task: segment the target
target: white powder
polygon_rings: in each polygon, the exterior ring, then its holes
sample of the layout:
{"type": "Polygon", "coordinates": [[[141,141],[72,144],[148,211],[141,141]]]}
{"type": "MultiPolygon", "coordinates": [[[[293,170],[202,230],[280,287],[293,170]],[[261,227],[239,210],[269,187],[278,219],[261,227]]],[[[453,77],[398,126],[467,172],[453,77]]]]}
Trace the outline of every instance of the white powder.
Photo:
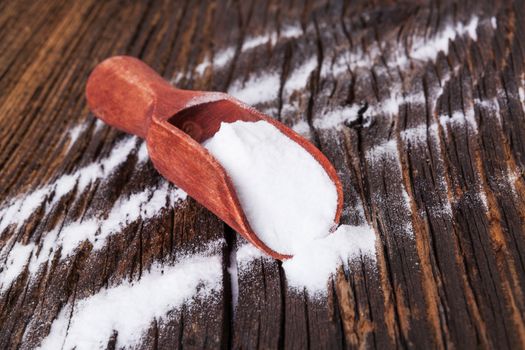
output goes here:
{"type": "MultiPolygon", "coordinates": [[[[347,266],[350,259],[366,254],[373,257],[375,250],[375,233],[367,226],[357,227],[342,224],[333,234],[328,233],[332,227],[337,205],[337,194],[335,186],[322,167],[311,155],[269,123],[262,121],[253,123],[239,121],[229,124],[223,123],[219,131],[203,145],[216,157],[226,170],[231,178],[244,211],[252,227],[260,239],[277,252],[294,255],[292,259],[286,260],[283,264],[289,286],[295,289],[305,288],[312,297],[326,293],[327,281],[341,265],[347,266]]],[[[250,244],[244,244],[236,252],[237,268],[242,271],[248,268],[250,262],[264,256],[250,244]]]]}
{"type": "MultiPolygon", "coordinates": [[[[67,194],[73,190],[77,183],[77,196],[80,196],[87,187],[99,180],[108,178],[117,168],[127,160],[132,151],[136,149],[137,138],[133,136],[125,139],[115,145],[108,157],[99,160],[79,169],[71,174],[66,174],[61,176],[51,183],[35,190],[0,204],[0,232],[11,225],[14,230],[22,226],[39,207],[45,205],[46,209],[46,214],[67,194]],[[50,202],[46,202],[46,199],[51,196],[53,198],[50,202]]],[[[138,152],[139,164],[147,160],[146,150],[142,145],[138,152]]]]}
{"type": "Polygon", "coordinates": [[[142,143],[137,153],[138,162],[141,163],[146,162],[149,158],[148,152],[147,150],[147,146],[146,142],[142,142],[142,143]]]}
{"type": "Polygon", "coordinates": [[[338,129],[342,127],[346,122],[350,122],[357,119],[359,109],[362,107],[356,104],[355,104],[348,107],[339,107],[325,113],[324,113],[322,117],[314,121],[314,127],[321,129],[338,129]]]}
{"type": "Polygon", "coordinates": [[[453,111],[451,116],[446,115],[442,115],[438,118],[443,128],[446,129],[448,124],[449,125],[462,127],[465,126],[469,126],[471,131],[477,133],[478,129],[477,123],[475,117],[474,109],[470,108],[464,112],[461,110],[453,111]]]}
{"type": "Polygon", "coordinates": [[[115,330],[117,334],[117,347],[131,347],[139,344],[144,332],[153,320],[165,317],[168,311],[179,309],[185,302],[189,302],[194,296],[209,297],[222,289],[222,278],[221,255],[205,253],[187,257],[173,266],[154,265],[150,271],[145,273],[138,282],[125,282],[115,287],[103,290],[87,298],[77,301],[72,310],[70,305],[62,309],[57,318],[53,323],[49,334],[42,342],[40,349],[91,349],[104,347],[115,330]]]}
{"type": "Polygon", "coordinates": [[[310,126],[307,121],[303,120],[300,121],[291,127],[297,133],[305,137],[309,136],[310,132],[310,126]]]}
{"type": "Polygon", "coordinates": [[[523,87],[519,87],[518,91],[519,93],[519,98],[522,104],[525,103],[525,89],[523,87]]]}
{"type": "Polygon", "coordinates": [[[491,25],[493,29],[497,29],[497,21],[496,17],[491,17],[490,22],[491,20],[491,25]]]}
{"type": "MultiPolygon", "coordinates": [[[[94,244],[94,249],[101,249],[106,242],[106,238],[121,231],[126,226],[139,218],[145,220],[155,216],[163,208],[185,198],[186,194],[179,189],[173,190],[168,189],[167,182],[157,188],[148,188],[143,191],[118,200],[107,217],[103,218],[94,217],[67,223],[61,230],[54,228],[44,234],[39,255],[36,254],[37,245],[32,242],[15,242],[15,234],[0,250],[0,261],[5,265],[0,274],[0,293],[6,291],[12,283],[27,267],[30,279],[34,276],[42,265],[52,257],[61,245],[61,258],[65,258],[75,251],[78,245],[87,240],[94,244]]],[[[137,137],[129,137],[118,143],[113,149],[108,157],[94,162],[70,174],[64,174],[51,183],[35,190],[0,204],[0,233],[8,227],[18,230],[31,216],[40,207],[44,208],[46,216],[62,198],[76,188],[75,199],[80,198],[84,190],[96,181],[105,181],[121,164],[125,162],[132,151],[136,150],[137,137]]],[[[139,165],[148,159],[145,143],[143,142],[137,153],[139,165]]]]}
{"type": "MultiPolygon", "coordinates": [[[[424,61],[435,61],[439,53],[442,52],[446,55],[448,54],[449,42],[456,40],[456,38],[468,35],[473,41],[477,41],[477,30],[479,19],[477,16],[472,16],[466,24],[459,22],[454,24],[450,24],[430,38],[423,38],[418,36],[414,38],[412,48],[409,55],[411,58],[424,61]]],[[[410,60],[402,53],[393,63],[402,66],[406,65],[410,60]]],[[[403,48],[398,51],[403,53],[403,48]]]]}
{"type": "Polygon", "coordinates": [[[219,131],[205,143],[205,147],[219,160],[231,178],[242,206],[249,222],[259,238],[275,251],[285,254],[295,254],[302,242],[323,236],[333,225],[337,204],[337,192],[334,184],[320,164],[303,148],[280,132],[276,127],[264,121],[248,122],[238,121],[230,124],[222,123],[219,131]]]}
{"type": "Polygon", "coordinates": [[[280,76],[276,73],[267,74],[267,73],[260,76],[253,77],[244,83],[239,82],[235,82],[229,90],[228,93],[238,99],[248,104],[253,105],[274,100],[278,97],[277,92],[278,94],[280,83],[280,76]]]}
{"type": "Polygon", "coordinates": [[[49,196],[53,189],[47,187],[38,189],[26,196],[13,200],[7,205],[0,210],[0,233],[6,228],[13,225],[17,228],[31,216],[43,203],[45,199],[49,196]]]}
{"type": "Polygon", "coordinates": [[[416,144],[425,142],[427,139],[427,134],[428,128],[426,123],[423,123],[416,126],[417,127],[409,128],[404,130],[400,132],[401,137],[404,141],[409,142],[416,144]]]}
{"type": "Polygon", "coordinates": [[[284,96],[288,97],[296,90],[300,89],[304,89],[307,85],[308,79],[317,66],[318,62],[317,57],[311,57],[294,70],[290,75],[286,81],[284,88],[284,96]]]}
{"type": "Polygon", "coordinates": [[[233,59],[233,58],[235,54],[235,48],[231,47],[227,49],[223,51],[222,51],[214,57],[214,64],[215,64],[220,67],[224,66],[233,59]]]}
{"type": "MultiPolygon", "coordinates": [[[[256,48],[269,43],[273,46],[277,43],[279,39],[286,39],[295,38],[301,35],[302,31],[299,26],[295,25],[296,26],[287,26],[278,36],[276,32],[267,33],[259,36],[249,37],[246,40],[243,44],[241,50],[243,52],[256,48]]],[[[195,71],[198,75],[202,75],[206,70],[209,67],[213,64],[215,69],[219,69],[229,64],[235,55],[235,46],[231,46],[219,51],[218,51],[212,62],[209,57],[205,57],[204,60],[195,67],[195,71]]],[[[178,73],[176,77],[171,81],[174,83],[178,82],[185,75],[178,73]]]]}
{"type": "MultiPolygon", "coordinates": [[[[411,94],[404,96],[398,88],[394,88],[391,96],[377,103],[371,103],[364,113],[364,116],[369,117],[374,116],[391,117],[397,115],[401,105],[406,104],[414,105],[423,104],[426,102],[424,94],[421,93],[411,94]]],[[[363,106],[359,104],[351,104],[353,105],[342,107],[336,107],[326,111],[318,118],[314,121],[313,126],[317,129],[321,130],[340,129],[347,123],[356,120],[358,117],[358,112],[363,106]]],[[[297,126],[293,126],[294,130],[297,126]]]]}
{"type": "Polygon", "coordinates": [[[78,138],[86,129],[88,125],[84,123],[75,126],[68,131],[67,134],[69,138],[69,144],[68,142],[67,150],[69,150],[72,146],[76,142],[78,138]]]}
{"type": "MultiPolygon", "coordinates": [[[[321,298],[326,295],[329,278],[334,275],[340,265],[349,270],[353,263],[359,261],[363,256],[375,262],[375,243],[376,237],[373,229],[366,225],[359,226],[341,225],[333,234],[326,233],[324,237],[304,242],[300,250],[290,259],[283,262],[288,288],[294,291],[307,291],[310,298],[321,298]]],[[[271,259],[252,245],[241,239],[244,243],[236,250],[236,261],[239,274],[251,274],[252,262],[261,259],[271,259]]]]}
{"type": "Polygon", "coordinates": [[[348,266],[349,260],[364,255],[368,255],[374,258],[375,250],[375,233],[367,226],[359,226],[341,225],[333,234],[329,234],[322,238],[305,242],[301,250],[296,253],[293,258],[283,262],[283,268],[285,269],[288,286],[297,289],[305,288],[309,293],[311,297],[326,293],[327,281],[340,265],[348,266]]]}
{"type": "Polygon", "coordinates": [[[282,30],[279,36],[278,36],[277,32],[273,32],[254,37],[250,37],[244,42],[242,47],[242,51],[245,51],[270,43],[272,46],[276,44],[279,38],[281,39],[296,38],[302,34],[302,30],[299,26],[296,25],[292,26],[288,26],[282,30]]]}
{"type": "Polygon", "coordinates": [[[243,272],[249,270],[250,264],[253,261],[259,259],[266,259],[270,260],[270,258],[261,251],[251,244],[241,238],[241,241],[245,242],[237,249],[236,254],[237,267],[238,271],[242,271],[243,272]]]}
{"type": "Polygon", "coordinates": [[[138,219],[147,220],[159,214],[163,208],[174,206],[180,201],[186,198],[186,194],[180,189],[170,189],[166,181],[157,189],[148,188],[143,191],[129,195],[129,197],[121,198],[116,202],[105,218],[93,217],[70,222],[61,229],[57,228],[45,233],[39,255],[34,254],[37,247],[34,243],[25,244],[20,242],[14,243],[9,251],[9,245],[4,249],[0,251],[0,258],[6,261],[4,268],[0,273],[0,292],[5,291],[23,270],[27,265],[30,278],[34,276],[42,265],[51,258],[60,246],[60,259],[64,259],[73,253],[80,244],[85,241],[92,242],[94,251],[104,248],[108,237],[120,232],[127,226],[138,219]]]}
{"type": "Polygon", "coordinates": [[[400,162],[399,158],[398,147],[397,141],[395,139],[391,139],[377,145],[368,150],[366,154],[366,158],[370,163],[374,164],[384,160],[394,160],[399,163],[400,162]]]}
{"type": "MultiPolygon", "coordinates": [[[[9,285],[18,277],[28,261],[35,247],[34,243],[30,243],[26,245],[20,244],[15,244],[9,252],[1,273],[0,274],[0,292],[6,290],[9,285]]],[[[4,260],[4,257],[1,258],[4,260]]]]}

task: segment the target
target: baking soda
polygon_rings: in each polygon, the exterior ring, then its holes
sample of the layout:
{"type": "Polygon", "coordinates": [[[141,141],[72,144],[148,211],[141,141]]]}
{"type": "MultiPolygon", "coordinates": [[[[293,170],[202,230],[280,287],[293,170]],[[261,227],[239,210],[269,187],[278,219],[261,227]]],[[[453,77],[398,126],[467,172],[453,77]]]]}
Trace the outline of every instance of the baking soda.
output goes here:
{"type": "Polygon", "coordinates": [[[285,271],[288,287],[298,290],[304,289],[308,291],[311,297],[327,294],[327,281],[336,271],[339,266],[349,267],[349,262],[362,256],[366,256],[375,259],[375,235],[373,230],[367,225],[357,226],[345,225],[341,225],[334,233],[328,234],[321,238],[305,242],[299,251],[294,255],[292,259],[285,260],[282,265],[285,271]]]}
{"type": "MultiPolygon", "coordinates": [[[[347,266],[350,259],[363,255],[373,256],[375,249],[375,235],[372,229],[366,225],[360,226],[341,225],[335,232],[331,233],[337,208],[337,193],[335,185],[319,162],[302,147],[266,121],[251,122],[238,121],[230,124],[222,123],[218,132],[203,144],[222,165],[230,177],[237,193],[240,203],[253,230],[264,243],[276,252],[292,255],[294,257],[283,262],[288,286],[297,289],[305,289],[312,295],[325,294],[328,280],[341,265],[347,266]]],[[[258,258],[259,254],[245,254],[247,247],[241,247],[237,256],[238,265],[241,270],[252,260],[258,258]]]]}
{"type": "Polygon", "coordinates": [[[292,255],[296,253],[304,242],[321,237],[327,233],[333,225],[337,206],[337,192],[334,184],[322,166],[302,147],[281,132],[276,127],[265,121],[251,122],[238,121],[233,123],[222,123],[219,131],[210,139],[204,145],[222,165],[230,177],[236,190],[241,205],[253,230],[264,243],[277,252],[292,255]]]}
{"type": "Polygon", "coordinates": [[[193,297],[212,298],[219,293],[222,287],[222,274],[221,255],[216,252],[226,242],[219,241],[210,243],[203,253],[184,256],[176,263],[172,265],[155,264],[141,276],[140,280],[132,282],[125,281],[121,284],[102,289],[97,293],[86,298],[75,300],[74,309],[70,306],[64,307],[53,321],[49,333],[38,349],[94,349],[106,347],[108,341],[115,332],[118,334],[116,348],[137,348],[144,336],[144,330],[151,326],[153,320],[159,321],[165,317],[167,310],[179,309],[185,304],[190,304],[193,297]]]}

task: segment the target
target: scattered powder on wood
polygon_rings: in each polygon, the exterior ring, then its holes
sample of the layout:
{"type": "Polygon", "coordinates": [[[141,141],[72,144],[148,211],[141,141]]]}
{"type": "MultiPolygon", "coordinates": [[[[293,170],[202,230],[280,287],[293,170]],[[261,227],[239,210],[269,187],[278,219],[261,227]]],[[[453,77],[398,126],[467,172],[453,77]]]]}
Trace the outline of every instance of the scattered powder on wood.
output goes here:
{"type": "Polygon", "coordinates": [[[126,347],[135,348],[140,344],[145,332],[151,325],[153,320],[163,320],[168,310],[178,310],[185,304],[191,307],[191,301],[196,297],[209,299],[219,294],[222,288],[222,256],[217,251],[226,242],[218,241],[209,244],[203,253],[184,256],[175,265],[153,265],[138,281],[128,282],[102,290],[91,296],[76,301],[72,310],[71,304],[63,308],[53,322],[49,333],[40,345],[39,349],[92,349],[105,347],[114,332],[118,334],[116,348],[126,347]]]}
{"type": "Polygon", "coordinates": [[[300,250],[295,254],[293,258],[283,262],[283,267],[286,273],[286,278],[289,287],[300,290],[304,288],[308,291],[311,297],[315,297],[326,293],[327,289],[327,281],[336,271],[338,267],[342,265],[347,266],[350,260],[363,256],[368,256],[375,260],[375,235],[373,230],[367,225],[359,226],[341,225],[333,234],[325,234],[323,238],[306,241],[300,250]]]}

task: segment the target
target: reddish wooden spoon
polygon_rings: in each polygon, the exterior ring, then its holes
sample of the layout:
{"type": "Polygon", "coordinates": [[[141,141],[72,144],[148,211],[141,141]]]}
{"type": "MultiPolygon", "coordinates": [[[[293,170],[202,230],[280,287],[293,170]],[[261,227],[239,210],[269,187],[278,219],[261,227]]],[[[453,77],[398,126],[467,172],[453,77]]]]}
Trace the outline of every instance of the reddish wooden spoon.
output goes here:
{"type": "Polygon", "coordinates": [[[291,257],[272,250],[260,240],[250,226],[237,197],[233,184],[224,169],[218,162],[200,143],[211,137],[218,131],[221,122],[248,121],[256,121],[263,120],[269,122],[309,152],[324,168],[336,186],[338,197],[338,204],[334,220],[338,224],[341,213],[343,196],[341,183],[332,164],[315,146],[283,124],[266,116],[228,95],[223,93],[181,90],[173,87],[146,64],[135,58],[124,56],[117,56],[108,59],[99,64],[91,74],[87,82],[86,93],[88,104],[93,113],[108,124],[126,132],[134,134],[146,140],[149,156],[154,166],[165,178],[174,183],[207,208],[260,249],[275,258],[282,260],[291,257]]]}

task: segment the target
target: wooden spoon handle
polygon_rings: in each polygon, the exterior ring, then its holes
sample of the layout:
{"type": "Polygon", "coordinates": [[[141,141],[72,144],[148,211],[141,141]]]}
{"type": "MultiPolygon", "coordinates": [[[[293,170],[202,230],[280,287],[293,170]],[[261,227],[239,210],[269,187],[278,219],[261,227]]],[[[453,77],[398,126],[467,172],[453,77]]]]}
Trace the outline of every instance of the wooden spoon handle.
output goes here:
{"type": "Polygon", "coordinates": [[[108,124],[126,132],[134,134],[142,138],[146,138],[149,126],[153,117],[168,118],[184,107],[190,99],[196,96],[200,92],[187,91],[174,88],[151,68],[140,60],[129,56],[116,56],[105,60],[96,66],[88,79],[86,90],[86,95],[89,107],[94,114],[108,124]]]}

